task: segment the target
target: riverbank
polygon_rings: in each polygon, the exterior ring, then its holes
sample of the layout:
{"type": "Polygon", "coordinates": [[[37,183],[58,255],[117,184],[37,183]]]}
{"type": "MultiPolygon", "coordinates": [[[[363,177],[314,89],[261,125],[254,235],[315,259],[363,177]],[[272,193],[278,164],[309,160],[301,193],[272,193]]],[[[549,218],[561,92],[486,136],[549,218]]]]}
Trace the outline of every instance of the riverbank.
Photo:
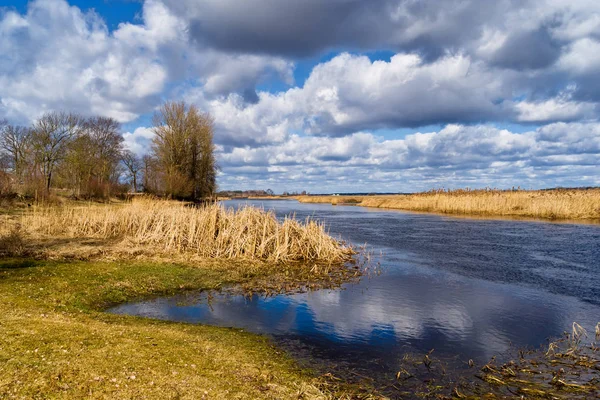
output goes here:
{"type": "Polygon", "coordinates": [[[324,227],[316,222],[278,221],[273,214],[250,208],[236,212],[214,205],[198,208],[179,203],[140,199],[132,203],[100,204],[69,202],[62,206],[7,209],[0,213],[0,314],[0,398],[162,398],[219,399],[292,398],[323,399],[355,396],[359,391],[302,369],[287,355],[275,348],[268,339],[241,330],[166,322],[148,319],[107,314],[103,310],[121,303],[191,290],[213,290],[236,284],[249,291],[269,293],[336,286],[360,272],[344,265],[352,259],[353,250],[325,233],[324,227]]]}
{"type": "Polygon", "coordinates": [[[300,196],[295,198],[300,202],[308,203],[349,204],[367,207],[448,214],[507,217],[523,217],[556,220],[560,219],[571,220],[600,220],[600,189],[580,190],[563,190],[529,191],[466,190],[446,191],[435,191],[415,194],[399,195],[349,196],[300,196]]]}
{"type": "Polygon", "coordinates": [[[101,312],[111,305],[146,297],[199,289],[213,289],[222,285],[246,282],[266,274],[259,268],[252,276],[242,262],[208,260],[192,265],[135,261],[121,262],[72,262],[14,258],[0,260],[0,377],[0,397],[5,399],[42,397],[71,398],[229,398],[244,399],[267,398],[334,398],[350,395],[347,390],[302,370],[286,355],[274,348],[266,338],[239,330],[161,321],[108,314],[101,312]]]}

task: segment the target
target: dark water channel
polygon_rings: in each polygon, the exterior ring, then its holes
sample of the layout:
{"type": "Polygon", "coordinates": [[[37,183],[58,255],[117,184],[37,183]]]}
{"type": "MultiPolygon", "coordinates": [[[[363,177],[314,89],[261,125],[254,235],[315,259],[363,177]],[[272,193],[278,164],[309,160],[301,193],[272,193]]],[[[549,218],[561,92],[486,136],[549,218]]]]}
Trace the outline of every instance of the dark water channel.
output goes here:
{"type": "MultiPolygon", "coordinates": [[[[478,220],[354,207],[298,203],[294,201],[248,201],[253,205],[274,210],[279,218],[293,213],[300,219],[310,216],[326,222],[332,234],[358,245],[366,243],[379,255],[383,273],[336,291],[326,290],[295,295],[266,298],[217,295],[208,303],[205,295],[196,295],[196,301],[190,301],[190,295],[164,298],[116,307],[112,312],[172,320],[241,328],[273,337],[275,341],[295,354],[327,362],[368,375],[395,374],[400,359],[406,352],[421,353],[434,349],[438,357],[450,357],[460,363],[473,359],[483,362],[514,347],[537,347],[571,329],[572,322],[577,321],[591,332],[600,319],[600,225],[593,225],[503,220],[478,220]]],[[[236,207],[245,203],[230,201],[226,205],[236,207]]]]}

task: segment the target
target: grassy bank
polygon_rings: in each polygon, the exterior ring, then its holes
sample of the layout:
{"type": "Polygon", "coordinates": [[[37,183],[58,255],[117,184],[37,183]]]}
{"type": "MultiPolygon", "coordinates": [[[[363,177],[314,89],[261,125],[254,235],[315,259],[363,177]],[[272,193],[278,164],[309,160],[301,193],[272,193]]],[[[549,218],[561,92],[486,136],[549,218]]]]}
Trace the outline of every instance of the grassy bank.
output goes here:
{"type": "Polygon", "coordinates": [[[552,219],[587,220],[600,220],[600,188],[591,190],[569,190],[523,191],[472,190],[436,191],[406,195],[358,196],[304,196],[298,197],[299,202],[310,203],[351,204],[368,207],[451,214],[490,216],[510,216],[552,219]]]}
{"type": "MultiPolygon", "coordinates": [[[[0,267],[0,398],[188,398],[192,399],[317,398],[329,398],[346,395],[342,389],[331,386],[301,370],[263,338],[239,330],[156,321],[147,319],[106,314],[102,312],[107,306],[138,298],[193,289],[208,289],[231,283],[246,282],[253,277],[243,263],[210,261],[191,265],[144,262],[91,262],[39,261],[24,259],[1,259],[0,267]]],[[[257,268],[257,275],[265,273],[257,268]]]]}
{"type": "Polygon", "coordinates": [[[236,212],[214,205],[197,208],[174,202],[140,199],[133,202],[107,205],[66,202],[63,206],[13,208],[0,213],[0,383],[0,398],[188,398],[192,399],[325,398],[350,397],[343,387],[325,378],[316,378],[300,368],[263,338],[240,330],[166,322],[108,314],[103,311],[113,305],[138,299],[190,290],[210,290],[236,284],[253,291],[288,291],[321,285],[336,285],[355,273],[343,265],[352,258],[353,250],[327,234],[323,226],[315,222],[277,221],[275,215],[250,208],[236,212]]]}

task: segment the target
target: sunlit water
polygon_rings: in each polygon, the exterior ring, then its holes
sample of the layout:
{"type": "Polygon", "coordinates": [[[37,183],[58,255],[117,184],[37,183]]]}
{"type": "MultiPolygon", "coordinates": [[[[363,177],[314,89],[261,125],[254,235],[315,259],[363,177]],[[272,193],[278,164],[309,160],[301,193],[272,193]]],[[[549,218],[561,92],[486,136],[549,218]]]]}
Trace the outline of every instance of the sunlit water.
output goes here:
{"type": "Polygon", "coordinates": [[[169,297],[116,307],[112,312],[172,320],[241,328],[273,337],[275,341],[295,354],[331,363],[366,374],[391,374],[397,371],[398,361],[406,352],[423,353],[433,349],[439,357],[447,357],[463,362],[472,359],[482,361],[516,347],[537,347],[562,334],[576,321],[591,331],[600,318],[600,225],[561,224],[542,222],[499,220],[478,220],[354,207],[298,203],[294,201],[229,201],[224,204],[233,207],[248,204],[274,210],[279,218],[293,213],[299,220],[309,216],[324,221],[332,234],[357,245],[367,243],[379,257],[383,273],[336,291],[328,290],[270,298],[217,295],[208,302],[205,295],[169,297]]]}

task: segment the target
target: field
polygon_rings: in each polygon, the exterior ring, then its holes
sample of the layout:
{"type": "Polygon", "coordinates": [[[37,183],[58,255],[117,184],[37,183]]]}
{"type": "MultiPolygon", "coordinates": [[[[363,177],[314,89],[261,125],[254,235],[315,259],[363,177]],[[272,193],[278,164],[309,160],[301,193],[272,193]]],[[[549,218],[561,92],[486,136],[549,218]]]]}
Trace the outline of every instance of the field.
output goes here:
{"type": "Polygon", "coordinates": [[[523,191],[476,190],[434,191],[408,195],[354,196],[301,196],[296,198],[301,202],[310,203],[352,204],[368,207],[439,213],[504,217],[509,216],[549,219],[584,220],[600,220],[600,189],[580,190],[557,190],[542,191],[523,191]]]}
{"type": "Polygon", "coordinates": [[[236,212],[214,205],[197,208],[178,203],[140,199],[133,202],[110,205],[71,203],[61,206],[3,210],[0,214],[0,336],[0,398],[104,398],[219,399],[290,398],[323,399],[355,396],[358,391],[302,369],[287,356],[273,347],[267,339],[240,330],[166,322],[104,313],[108,307],[129,301],[191,290],[211,290],[234,285],[253,291],[280,291],[320,284],[334,284],[356,273],[343,265],[352,257],[353,250],[327,235],[322,225],[311,221],[301,223],[291,220],[278,222],[272,214],[249,208],[236,212]]]}

